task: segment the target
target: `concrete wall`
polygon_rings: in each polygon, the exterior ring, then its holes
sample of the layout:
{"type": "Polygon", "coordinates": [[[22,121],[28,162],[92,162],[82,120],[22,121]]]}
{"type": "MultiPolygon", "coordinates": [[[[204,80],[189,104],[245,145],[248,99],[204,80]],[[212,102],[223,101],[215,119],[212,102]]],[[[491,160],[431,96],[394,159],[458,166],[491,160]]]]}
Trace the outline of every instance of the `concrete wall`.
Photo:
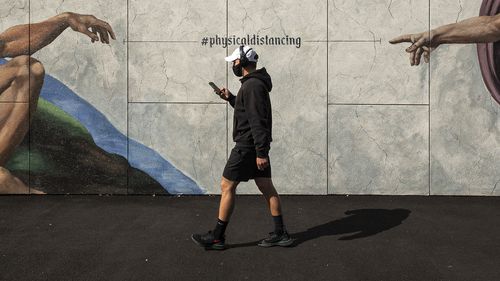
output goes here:
{"type": "MultiPolygon", "coordinates": [[[[203,37],[257,35],[301,37],[301,46],[254,46],[261,58],[259,65],[265,66],[273,78],[274,88],[271,94],[274,121],[271,157],[274,181],[280,194],[293,194],[500,195],[500,106],[494,102],[482,81],[475,45],[440,46],[432,55],[431,63],[411,68],[404,49],[409,45],[389,45],[388,40],[401,34],[418,32],[478,15],[481,0],[433,0],[429,1],[393,0],[232,1],[224,0],[163,1],[147,0],[93,0],[85,1],[39,0],[28,5],[28,0],[9,0],[0,9],[0,29],[29,21],[36,22],[65,11],[92,14],[109,22],[117,33],[117,40],[110,45],[91,44],[85,36],[68,30],[53,43],[33,56],[44,63],[47,72],[61,81],[102,112],[121,132],[153,149],[194,180],[209,193],[219,193],[219,183],[226,158],[231,148],[232,109],[213,94],[206,83],[211,80],[236,92],[240,84],[223,58],[237,46],[202,46],[203,37]]],[[[239,186],[238,194],[259,193],[252,181],[239,186]]]]}

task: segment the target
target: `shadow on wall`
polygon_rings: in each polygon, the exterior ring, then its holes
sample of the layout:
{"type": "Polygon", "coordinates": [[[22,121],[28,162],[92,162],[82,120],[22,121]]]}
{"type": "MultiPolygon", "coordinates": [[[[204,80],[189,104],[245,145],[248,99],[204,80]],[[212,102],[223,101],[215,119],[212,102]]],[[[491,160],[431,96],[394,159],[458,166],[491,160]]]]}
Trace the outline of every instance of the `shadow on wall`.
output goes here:
{"type": "MultiPolygon", "coordinates": [[[[302,243],[311,240],[324,236],[344,235],[337,240],[352,240],[372,236],[400,225],[410,215],[411,211],[406,209],[358,209],[358,210],[345,211],[346,217],[313,227],[301,232],[289,234],[296,240],[292,246],[293,247],[297,246],[302,243]]],[[[234,248],[250,246],[255,246],[259,241],[229,245],[230,248],[234,248]]]]}

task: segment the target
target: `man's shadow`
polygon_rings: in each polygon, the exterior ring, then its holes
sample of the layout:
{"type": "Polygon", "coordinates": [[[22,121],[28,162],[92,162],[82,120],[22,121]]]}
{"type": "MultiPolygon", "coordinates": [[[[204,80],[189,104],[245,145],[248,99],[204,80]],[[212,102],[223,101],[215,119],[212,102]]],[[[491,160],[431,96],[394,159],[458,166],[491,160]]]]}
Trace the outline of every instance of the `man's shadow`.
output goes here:
{"type": "MultiPolygon", "coordinates": [[[[328,222],[308,229],[304,231],[290,234],[295,241],[291,246],[294,247],[304,242],[324,236],[344,235],[337,240],[351,240],[368,237],[390,229],[399,225],[408,217],[411,211],[406,209],[358,209],[358,210],[345,211],[346,217],[328,222]]],[[[228,245],[228,248],[235,248],[240,247],[255,246],[259,241],[228,245]]]]}

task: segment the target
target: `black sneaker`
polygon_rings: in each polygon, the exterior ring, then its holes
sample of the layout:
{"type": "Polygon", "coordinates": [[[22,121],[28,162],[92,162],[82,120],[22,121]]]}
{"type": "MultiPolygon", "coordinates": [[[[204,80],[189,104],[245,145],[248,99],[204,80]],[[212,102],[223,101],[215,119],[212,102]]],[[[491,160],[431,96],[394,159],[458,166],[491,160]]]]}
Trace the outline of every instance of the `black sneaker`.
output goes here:
{"type": "Polygon", "coordinates": [[[208,249],[221,250],[225,249],[225,235],[221,240],[215,239],[214,234],[212,230],[211,230],[207,232],[209,233],[201,234],[192,234],[191,239],[197,244],[202,247],[203,247],[208,250],[208,249]]]}
{"type": "Polygon", "coordinates": [[[287,232],[288,231],[283,231],[283,233],[279,234],[278,234],[274,232],[270,232],[268,238],[262,240],[258,245],[258,246],[265,247],[279,246],[286,247],[292,245],[294,241],[287,232]]]}

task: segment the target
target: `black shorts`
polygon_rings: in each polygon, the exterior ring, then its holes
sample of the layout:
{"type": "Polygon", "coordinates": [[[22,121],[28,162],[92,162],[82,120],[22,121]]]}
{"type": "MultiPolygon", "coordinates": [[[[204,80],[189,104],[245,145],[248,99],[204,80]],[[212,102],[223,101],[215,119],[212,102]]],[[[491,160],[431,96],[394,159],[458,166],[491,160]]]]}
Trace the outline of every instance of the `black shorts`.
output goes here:
{"type": "Polygon", "coordinates": [[[262,171],[257,168],[256,159],[256,153],[255,148],[240,147],[236,146],[231,151],[230,155],[223,172],[223,177],[227,179],[232,181],[245,182],[251,179],[262,177],[265,178],[271,178],[271,167],[270,162],[268,167],[262,171]]]}

